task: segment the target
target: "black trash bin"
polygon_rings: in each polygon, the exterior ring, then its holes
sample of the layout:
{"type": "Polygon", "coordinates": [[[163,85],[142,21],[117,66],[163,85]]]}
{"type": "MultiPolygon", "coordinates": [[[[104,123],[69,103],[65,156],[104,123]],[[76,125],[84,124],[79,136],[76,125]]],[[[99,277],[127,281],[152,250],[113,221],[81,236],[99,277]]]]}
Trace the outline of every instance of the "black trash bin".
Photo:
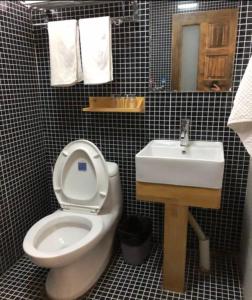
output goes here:
{"type": "Polygon", "coordinates": [[[121,245],[122,252],[125,262],[132,265],[140,265],[149,257],[151,249],[152,241],[152,223],[150,219],[145,217],[134,216],[130,216],[123,220],[119,226],[119,234],[121,245]]]}

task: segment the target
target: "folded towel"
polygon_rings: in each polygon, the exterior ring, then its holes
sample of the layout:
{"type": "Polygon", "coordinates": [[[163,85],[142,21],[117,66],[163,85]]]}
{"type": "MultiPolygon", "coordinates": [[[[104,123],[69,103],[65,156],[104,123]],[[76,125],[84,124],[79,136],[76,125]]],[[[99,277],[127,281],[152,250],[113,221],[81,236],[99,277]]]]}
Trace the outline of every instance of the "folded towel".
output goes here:
{"type": "Polygon", "coordinates": [[[111,28],[111,22],[110,17],[100,17],[98,18],[93,18],[83,19],[79,20],[81,50],[82,62],[84,78],[84,84],[100,84],[108,82],[113,80],[112,53],[111,28]]]}
{"type": "Polygon", "coordinates": [[[83,75],[81,65],[80,53],[79,38],[79,32],[76,20],[66,20],[60,21],[48,22],[49,43],[50,57],[51,79],[51,86],[70,86],[74,84],[83,80],[83,75]]]}
{"type": "Polygon", "coordinates": [[[235,97],[234,104],[231,114],[228,121],[228,126],[234,130],[239,136],[242,142],[250,155],[252,156],[252,59],[251,57],[243,77],[241,81],[237,92],[235,97]]]}

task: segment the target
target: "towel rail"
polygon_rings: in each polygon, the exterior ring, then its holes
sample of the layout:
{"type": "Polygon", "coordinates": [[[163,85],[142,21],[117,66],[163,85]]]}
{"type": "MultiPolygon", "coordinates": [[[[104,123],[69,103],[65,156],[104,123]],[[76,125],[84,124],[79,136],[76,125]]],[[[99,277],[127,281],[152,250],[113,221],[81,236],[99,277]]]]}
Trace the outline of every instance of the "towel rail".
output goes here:
{"type": "MultiPolygon", "coordinates": [[[[120,25],[125,22],[134,22],[132,21],[136,22],[135,21],[132,17],[113,17],[111,18],[112,24],[119,26],[117,25],[120,25]]],[[[45,23],[37,23],[31,24],[36,27],[39,26],[47,26],[48,22],[43,22],[45,23]]]]}
{"type": "Polygon", "coordinates": [[[117,4],[121,2],[125,2],[122,0],[107,0],[109,1],[103,0],[83,1],[63,1],[47,0],[44,0],[40,1],[20,1],[27,6],[32,9],[36,9],[47,10],[61,8],[84,6],[96,5],[103,4],[117,4]]]}
{"type": "MultiPolygon", "coordinates": [[[[50,1],[46,0],[48,1],[22,1],[22,3],[29,7],[31,9],[39,10],[42,11],[47,12],[51,10],[63,8],[71,8],[81,6],[108,4],[120,4],[120,2],[122,6],[123,16],[121,17],[112,17],[111,19],[113,24],[118,25],[119,25],[125,22],[137,22],[139,19],[139,12],[138,1],[136,0],[130,1],[132,8],[133,11],[131,16],[125,16],[125,2],[127,1],[103,1],[50,1]]],[[[46,22],[40,23],[34,23],[33,26],[46,26],[49,20],[48,21],[48,16],[46,16],[46,22]]]]}

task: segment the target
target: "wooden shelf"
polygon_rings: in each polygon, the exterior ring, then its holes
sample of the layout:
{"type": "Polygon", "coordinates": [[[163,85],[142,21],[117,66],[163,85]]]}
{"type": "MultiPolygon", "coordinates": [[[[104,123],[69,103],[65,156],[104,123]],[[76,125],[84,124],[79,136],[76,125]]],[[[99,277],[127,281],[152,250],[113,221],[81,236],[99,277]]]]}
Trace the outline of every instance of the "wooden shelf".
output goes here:
{"type": "Polygon", "coordinates": [[[89,107],[83,108],[82,111],[85,112],[123,112],[140,113],[144,112],[145,108],[145,98],[143,97],[133,97],[133,101],[129,96],[128,98],[124,97],[89,97],[89,107]]]}

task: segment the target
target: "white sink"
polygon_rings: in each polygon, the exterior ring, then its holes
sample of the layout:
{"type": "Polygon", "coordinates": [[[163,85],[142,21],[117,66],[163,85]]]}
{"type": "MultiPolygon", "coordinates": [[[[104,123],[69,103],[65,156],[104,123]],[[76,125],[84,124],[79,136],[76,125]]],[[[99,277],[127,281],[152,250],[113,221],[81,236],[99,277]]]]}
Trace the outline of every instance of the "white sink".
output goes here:
{"type": "Polygon", "coordinates": [[[153,140],[144,147],[140,152],[136,154],[136,180],[143,182],[166,184],[185,186],[200,187],[218,189],[222,187],[223,174],[224,170],[224,160],[223,143],[217,142],[191,141],[188,147],[186,147],[186,153],[182,153],[182,148],[179,141],[167,140],[153,140]]]}

